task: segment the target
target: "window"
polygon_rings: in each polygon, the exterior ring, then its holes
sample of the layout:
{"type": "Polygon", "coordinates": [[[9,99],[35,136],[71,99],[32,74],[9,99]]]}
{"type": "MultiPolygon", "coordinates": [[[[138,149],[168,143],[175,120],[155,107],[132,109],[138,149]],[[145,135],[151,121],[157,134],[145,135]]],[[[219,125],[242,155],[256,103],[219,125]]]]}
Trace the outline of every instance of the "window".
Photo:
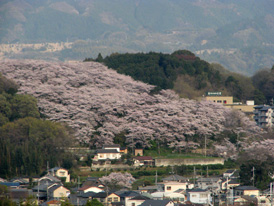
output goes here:
{"type": "Polygon", "coordinates": [[[222,103],[222,100],[217,100],[217,103],[222,103]]]}
{"type": "Polygon", "coordinates": [[[118,197],[114,197],[114,202],[118,202],[118,197]]]}
{"type": "Polygon", "coordinates": [[[112,198],[110,197],[111,198],[107,198],[107,202],[112,202],[112,198]]]}
{"type": "Polygon", "coordinates": [[[194,195],[193,193],[192,197],[194,198],[198,196],[196,194],[194,195]]]}
{"type": "Polygon", "coordinates": [[[135,203],[132,203],[131,206],[135,206],[135,203]]]}
{"type": "Polygon", "coordinates": [[[207,198],[207,194],[200,194],[200,198],[207,198]]]}
{"type": "Polygon", "coordinates": [[[171,190],[171,186],[167,186],[167,190],[171,190]]]}

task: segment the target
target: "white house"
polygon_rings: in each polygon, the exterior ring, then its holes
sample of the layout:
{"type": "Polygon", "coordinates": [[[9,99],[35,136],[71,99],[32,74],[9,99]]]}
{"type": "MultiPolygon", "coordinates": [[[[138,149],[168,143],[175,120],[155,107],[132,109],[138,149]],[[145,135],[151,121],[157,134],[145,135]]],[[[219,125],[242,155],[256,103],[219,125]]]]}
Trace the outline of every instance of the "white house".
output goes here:
{"type": "Polygon", "coordinates": [[[221,190],[221,186],[222,180],[220,177],[210,177],[208,178],[198,178],[197,183],[197,187],[203,189],[203,190],[210,189],[216,192],[217,192],[221,190]]]}
{"type": "Polygon", "coordinates": [[[155,193],[151,193],[152,198],[155,200],[161,200],[168,199],[173,201],[174,202],[181,203],[179,202],[184,202],[186,199],[185,195],[180,193],[174,192],[153,192],[155,193]]]}
{"type": "Polygon", "coordinates": [[[105,160],[110,159],[108,160],[120,159],[121,157],[121,153],[116,150],[118,149],[98,149],[97,152],[97,154],[95,158],[93,159],[96,160],[105,160]]]}
{"type": "Polygon", "coordinates": [[[167,182],[160,183],[158,184],[162,184],[164,188],[164,192],[173,192],[180,189],[186,190],[187,189],[191,189],[195,186],[192,184],[187,183],[189,182],[181,182],[173,181],[169,181],[167,182]]]}
{"type": "Polygon", "coordinates": [[[187,192],[187,200],[193,203],[202,204],[207,204],[211,203],[212,199],[211,197],[211,193],[210,191],[197,188],[198,189],[194,189],[187,192]]]}

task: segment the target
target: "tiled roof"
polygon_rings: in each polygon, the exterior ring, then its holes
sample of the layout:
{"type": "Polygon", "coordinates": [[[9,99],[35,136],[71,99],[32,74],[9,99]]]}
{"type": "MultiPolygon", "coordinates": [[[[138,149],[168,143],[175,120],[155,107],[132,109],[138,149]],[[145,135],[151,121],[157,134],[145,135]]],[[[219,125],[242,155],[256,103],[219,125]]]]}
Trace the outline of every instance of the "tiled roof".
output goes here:
{"type": "Polygon", "coordinates": [[[115,149],[98,149],[97,151],[97,155],[99,153],[120,153],[115,149]]]}
{"type": "Polygon", "coordinates": [[[229,169],[231,170],[228,170],[224,173],[232,173],[236,170],[229,169]]]}
{"type": "Polygon", "coordinates": [[[22,189],[11,189],[10,192],[10,197],[13,199],[24,199],[28,197],[32,194],[32,190],[24,189],[20,188],[22,189]]]}
{"type": "Polygon", "coordinates": [[[171,175],[165,178],[163,178],[163,181],[175,181],[188,180],[188,179],[182,176],[175,174],[173,175],[171,175]]]}
{"type": "Polygon", "coordinates": [[[103,148],[107,148],[105,147],[112,148],[118,148],[116,147],[120,148],[120,145],[118,144],[109,145],[105,144],[107,145],[103,145],[103,148]]]}
{"type": "Polygon", "coordinates": [[[132,158],[135,158],[133,159],[140,160],[152,160],[154,159],[150,156],[137,156],[132,158]]]}
{"type": "Polygon", "coordinates": [[[234,190],[258,190],[256,187],[252,186],[239,186],[234,188],[236,189],[234,190]]]}
{"type": "Polygon", "coordinates": [[[62,186],[60,185],[56,185],[54,186],[49,188],[48,191],[49,193],[50,191],[50,193],[54,191],[60,187],[62,186]]]}
{"type": "Polygon", "coordinates": [[[20,183],[16,182],[15,183],[13,182],[0,182],[0,185],[4,185],[8,187],[16,187],[20,186],[20,183]]]}
{"type": "Polygon", "coordinates": [[[121,197],[134,197],[140,195],[138,192],[132,191],[118,191],[114,193],[121,197]]]}
{"type": "Polygon", "coordinates": [[[190,190],[187,191],[190,192],[206,192],[208,191],[203,189],[197,188],[190,190]]]}
{"type": "Polygon", "coordinates": [[[100,193],[96,193],[93,197],[94,198],[103,198],[107,197],[107,193],[105,192],[98,192],[100,193]]]}
{"type": "Polygon", "coordinates": [[[98,187],[96,186],[91,186],[88,185],[84,186],[78,189],[79,191],[83,191],[88,189],[92,187],[98,187]]]}
{"type": "Polygon", "coordinates": [[[139,195],[137,196],[136,196],[130,199],[131,200],[147,200],[152,199],[146,196],[140,195],[139,195]]]}
{"type": "Polygon", "coordinates": [[[139,206],[166,206],[170,201],[171,200],[146,200],[139,206]]]}
{"type": "Polygon", "coordinates": [[[88,192],[86,193],[82,193],[84,194],[80,195],[81,197],[86,198],[92,197],[97,193],[93,192],[88,192]]]}
{"type": "Polygon", "coordinates": [[[54,176],[50,174],[46,174],[46,175],[40,178],[39,181],[43,180],[44,179],[48,179],[52,181],[53,182],[61,182],[61,180],[56,177],[54,177],[54,176]]]}

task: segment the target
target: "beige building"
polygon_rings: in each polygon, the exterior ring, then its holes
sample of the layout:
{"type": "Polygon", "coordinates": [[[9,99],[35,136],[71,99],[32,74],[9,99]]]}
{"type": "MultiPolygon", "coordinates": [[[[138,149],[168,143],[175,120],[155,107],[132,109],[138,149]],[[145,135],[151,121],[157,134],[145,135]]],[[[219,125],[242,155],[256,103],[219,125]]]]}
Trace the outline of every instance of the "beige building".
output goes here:
{"type": "Polygon", "coordinates": [[[205,97],[204,98],[205,100],[214,102],[215,103],[223,104],[225,106],[234,109],[239,110],[246,113],[252,114],[254,109],[254,100],[247,100],[245,104],[244,104],[241,102],[234,102],[233,100],[233,96],[223,96],[222,97],[221,92],[207,92],[205,97]]]}
{"type": "Polygon", "coordinates": [[[231,104],[229,105],[233,104],[233,97],[231,96],[205,96],[205,100],[211,101],[216,103],[225,104],[223,105],[227,104],[231,104]]]}
{"type": "Polygon", "coordinates": [[[137,156],[143,156],[143,149],[137,149],[137,147],[134,151],[134,155],[137,156]]]}
{"type": "Polygon", "coordinates": [[[117,194],[113,193],[111,193],[111,194],[107,196],[105,200],[105,204],[108,204],[112,202],[120,202],[120,198],[117,194]]]}
{"type": "Polygon", "coordinates": [[[54,199],[58,199],[62,198],[67,197],[70,195],[70,190],[69,190],[66,188],[60,185],[55,185],[57,186],[54,186],[48,189],[49,195],[50,197],[54,199]]]}
{"type": "Polygon", "coordinates": [[[259,189],[255,188],[257,187],[249,186],[239,186],[234,188],[235,194],[235,196],[243,196],[241,195],[253,196],[258,197],[259,195],[259,189]]]}
{"type": "Polygon", "coordinates": [[[68,171],[68,170],[65,169],[60,167],[55,167],[49,170],[49,171],[52,175],[57,177],[60,178],[65,178],[65,182],[70,182],[70,175],[68,171]]]}

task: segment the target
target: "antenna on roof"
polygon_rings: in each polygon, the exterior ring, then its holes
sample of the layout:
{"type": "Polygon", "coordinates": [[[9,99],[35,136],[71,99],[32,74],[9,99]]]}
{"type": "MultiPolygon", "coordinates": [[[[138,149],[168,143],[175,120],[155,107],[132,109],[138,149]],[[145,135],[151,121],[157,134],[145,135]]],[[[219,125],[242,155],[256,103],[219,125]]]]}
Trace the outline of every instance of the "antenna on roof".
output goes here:
{"type": "Polygon", "coordinates": [[[78,190],[79,188],[80,184],[80,180],[78,175],[78,190]]]}
{"type": "Polygon", "coordinates": [[[255,179],[255,168],[253,166],[252,170],[253,174],[252,180],[253,178],[253,187],[255,184],[254,185],[255,179]]]}
{"type": "Polygon", "coordinates": [[[157,176],[157,171],[156,169],[155,182],[156,187],[157,186],[157,182],[158,174],[157,176]]]}
{"type": "Polygon", "coordinates": [[[47,174],[49,174],[49,162],[47,160],[47,174]]]}

